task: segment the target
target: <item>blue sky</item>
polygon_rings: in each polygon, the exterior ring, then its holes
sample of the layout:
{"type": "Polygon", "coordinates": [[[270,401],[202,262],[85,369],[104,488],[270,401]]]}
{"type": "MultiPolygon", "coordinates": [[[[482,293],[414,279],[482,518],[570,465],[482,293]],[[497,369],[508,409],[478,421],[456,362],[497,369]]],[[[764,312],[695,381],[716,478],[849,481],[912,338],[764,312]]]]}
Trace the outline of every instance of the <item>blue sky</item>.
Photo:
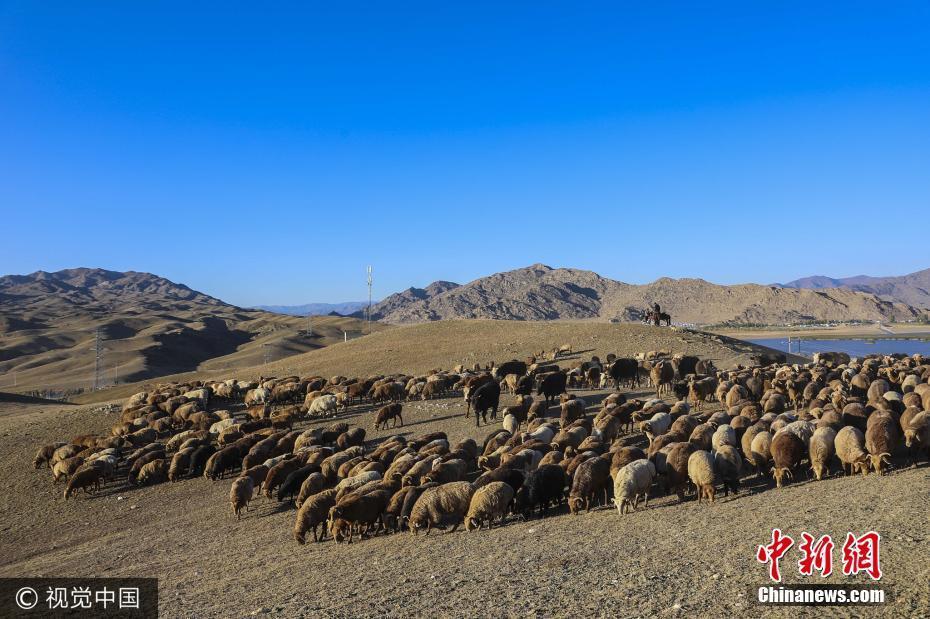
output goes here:
{"type": "Polygon", "coordinates": [[[442,278],[460,282],[537,262],[588,269],[628,282],[646,282],[662,276],[699,277],[722,283],[786,281],[803,275],[899,274],[930,267],[926,252],[930,149],[930,4],[924,3],[555,3],[167,3],[41,3],[0,1],[0,200],[5,228],[0,274],[83,266],[150,271],[241,305],[354,300],[365,298],[365,264],[375,267],[375,297],[442,278]]]}

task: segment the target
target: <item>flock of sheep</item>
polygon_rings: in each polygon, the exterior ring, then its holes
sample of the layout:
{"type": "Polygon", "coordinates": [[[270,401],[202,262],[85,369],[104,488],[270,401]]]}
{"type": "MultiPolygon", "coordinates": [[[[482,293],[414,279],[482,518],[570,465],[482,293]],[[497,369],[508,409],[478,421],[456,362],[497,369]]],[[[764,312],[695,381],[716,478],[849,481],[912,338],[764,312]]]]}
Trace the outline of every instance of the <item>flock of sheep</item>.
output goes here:
{"type": "Polygon", "coordinates": [[[118,476],[137,486],[202,476],[213,481],[233,476],[228,500],[238,519],[257,493],[297,507],[293,535],[301,545],[310,531],[314,540],[352,541],[355,536],[388,532],[490,527],[512,516],[528,518],[565,503],[572,514],[611,503],[624,515],[657,494],[696,495],[697,501],[714,501],[717,490],[738,492],[745,475],[770,476],[777,488],[810,472],[821,481],[837,463],[849,474],[885,473],[893,463],[916,464],[920,454],[930,460],[930,364],[918,355],[871,357],[855,361],[841,354],[825,354],[805,365],[776,364],[719,370],[706,360],[662,351],[626,358],[572,362],[569,367],[530,359],[414,376],[271,378],[252,383],[233,380],[165,384],[129,397],[109,435],[83,435],[39,448],[34,467],[50,466],[55,482],[66,480],[65,499],[80,490],[91,493],[118,476]],[[371,407],[374,428],[403,425],[403,401],[462,395],[476,423],[496,419],[502,390],[510,392],[516,403],[500,410],[500,420],[480,443],[470,438],[453,444],[444,432],[367,441],[365,429],[337,421],[294,430],[294,423],[336,416],[353,406],[371,407]],[[571,387],[610,390],[596,408],[570,392],[571,387]],[[620,389],[637,387],[642,380],[656,390],[656,398],[634,398],[620,389]],[[719,402],[723,410],[703,413],[707,401],[719,402]]]}

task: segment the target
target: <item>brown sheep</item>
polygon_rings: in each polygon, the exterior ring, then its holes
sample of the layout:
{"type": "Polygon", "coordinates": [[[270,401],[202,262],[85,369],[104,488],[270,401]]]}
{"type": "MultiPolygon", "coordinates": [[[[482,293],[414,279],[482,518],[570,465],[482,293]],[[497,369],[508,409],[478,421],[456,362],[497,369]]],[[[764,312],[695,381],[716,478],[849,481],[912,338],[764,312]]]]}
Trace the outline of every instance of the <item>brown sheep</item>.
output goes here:
{"type": "Polygon", "coordinates": [[[474,490],[472,484],[465,481],[461,481],[431,488],[424,492],[417,500],[410,515],[409,524],[411,531],[416,535],[420,529],[425,529],[428,536],[433,526],[441,528],[452,526],[451,531],[455,531],[462,521],[469,507],[474,490]]]}
{"type": "Polygon", "coordinates": [[[701,450],[696,450],[689,456],[688,463],[688,476],[697,489],[697,496],[699,504],[705,499],[713,503],[715,499],[716,490],[715,486],[716,478],[716,472],[713,455],[709,451],[701,450]]]}
{"type": "Polygon", "coordinates": [[[330,510],[335,506],[336,498],[336,489],[328,489],[312,495],[303,502],[297,513],[293,533],[296,541],[301,545],[305,544],[305,535],[308,530],[312,530],[314,542],[322,541],[326,536],[326,523],[330,510]],[[317,528],[323,525],[321,536],[318,537],[317,528]]]}
{"type": "Polygon", "coordinates": [[[285,480],[289,474],[302,467],[302,461],[297,458],[289,458],[271,467],[268,472],[264,481],[262,488],[266,498],[272,498],[274,492],[285,480]]]}
{"type": "Polygon", "coordinates": [[[930,412],[924,411],[915,415],[909,420],[904,432],[905,446],[911,450],[913,465],[916,466],[917,462],[917,455],[921,449],[926,453],[928,460],[930,460],[930,412]]]}
{"type": "Polygon", "coordinates": [[[777,487],[781,488],[786,477],[793,480],[793,469],[796,469],[806,454],[806,447],[803,440],[793,433],[788,431],[781,431],[776,433],[772,440],[771,447],[771,454],[774,465],[772,471],[777,487]]]}
{"type": "Polygon", "coordinates": [[[168,469],[168,465],[163,457],[147,463],[140,470],[135,482],[139,485],[145,485],[161,483],[167,480],[168,469]]]}
{"type": "Polygon", "coordinates": [[[102,478],[102,474],[101,470],[95,467],[89,467],[76,471],[70,478],[64,491],[64,497],[66,500],[75,493],[78,489],[82,489],[86,492],[94,492],[100,489],[102,478]]]}
{"type": "Polygon", "coordinates": [[[677,495],[680,501],[684,501],[684,491],[687,487],[689,479],[688,472],[688,462],[690,457],[697,449],[689,442],[683,442],[670,444],[666,457],[666,486],[669,492],[674,491],[677,495]]]}
{"type": "Polygon", "coordinates": [[[55,483],[62,479],[67,479],[77,471],[84,462],[84,458],[80,456],[72,456],[56,462],[52,468],[53,479],[55,483]]]}
{"type": "Polygon", "coordinates": [[[351,493],[344,496],[330,509],[329,517],[331,534],[336,541],[342,541],[346,529],[348,529],[347,543],[351,543],[353,536],[353,525],[366,528],[362,533],[363,538],[369,533],[376,522],[383,524],[383,515],[390,498],[389,492],[382,490],[376,490],[365,494],[357,493],[351,493]]]}
{"type": "Polygon", "coordinates": [[[58,442],[56,443],[48,444],[39,448],[33,460],[33,464],[36,469],[42,468],[43,464],[47,468],[51,468],[52,464],[51,460],[56,450],[66,445],[64,442],[58,442]]]}
{"type": "MultiPolygon", "coordinates": [[[[880,475],[884,474],[887,466],[891,464],[890,458],[900,440],[900,432],[899,425],[893,416],[889,413],[876,411],[868,419],[865,437],[865,443],[871,463],[872,469],[880,475]]],[[[873,385],[880,381],[874,381],[873,385]]]]}
{"type": "Polygon", "coordinates": [[[578,513],[582,508],[589,512],[593,503],[597,500],[599,495],[603,494],[603,504],[607,503],[609,486],[611,479],[610,474],[611,462],[603,457],[595,457],[587,460],[578,465],[572,477],[572,483],[568,503],[570,511],[573,515],[578,513]]]}
{"type": "Polygon", "coordinates": [[[237,520],[241,519],[241,512],[243,508],[247,509],[254,492],[254,486],[252,478],[247,476],[242,476],[235,479],[232,483],[229,496],[229,500],[237,520]]]}
{"type": "Polygon", "coordinates": [[[476,490],[473,494],[465,521],[466,530],[480,529],[486,521],[489,531],[495,519],[499,519],[502,525],[514,497],[514,490],[508,483],[501,481],[492,481],[476,490]]]}
{"type": "Polygon", "coordinates": [[[375,428],[376,430],[382,427],[387,430],[387,422],[393,420],[393,427],[397,426],[397,421],[400,420],[400,425],[403,426],[404,424],[402,417],[402,404],[398,402],[395,402],[382,407],[376,412],[375,428]]]}

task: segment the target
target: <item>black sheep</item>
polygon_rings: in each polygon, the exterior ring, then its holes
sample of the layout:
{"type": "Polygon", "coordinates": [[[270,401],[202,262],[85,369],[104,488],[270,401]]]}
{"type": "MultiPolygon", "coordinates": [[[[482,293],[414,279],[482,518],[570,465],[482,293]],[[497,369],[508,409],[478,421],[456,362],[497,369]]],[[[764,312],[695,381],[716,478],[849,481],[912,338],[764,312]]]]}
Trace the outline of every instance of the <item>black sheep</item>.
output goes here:
{"type": "Polygon", "coordinates": [[[477,491],[477,489],[492,482],[499,481],[505,482],[512,487],[515,493],[523,484],[525,476],[522,470],[506,466],[503,466],[486,472],[479,476],[473,485],[477,491]]]}
{"type": "Polygon", "coordinates": [[[280,502],[288,498],[292,499],[298,494],[303,483],[312,473],[321,471],[321,466],[314,464],[301,467],[290,473],[278,489],[277,500],[280,502]]]}
{"type": "Polygon", "coordinates": [[[475,411],[476,427],[480,425],[480,421],[487,423],[487,410],[491,409],[491,418],[496,420],[500,396],[500,387],[497,382],[493,381],[481,386],[472,393],[470,398],[471,408],[475,411]]]}
{"type": "Polygon", "coordinates": [[[608,369],[608,373],[614,381],[616,389],[619,389],[625,380],[630,388],[639,385],[639,364],[637,360],[632,358],[617,358],[611,364],[608,369]]]}
{"type": "Polygon", "coordinates": [[[564,491],[567,484],[567,478],[564,470],[560,465],[553,464],[542,466],[530,473],[515,495],[514,502],[514,511],[521,514],[526,518],[530,516],[534,508],[538,508],[541,514],[546,512],[550,505],[559,505],[564,497],[564,491]]]}
{"type": "Polygon", "coordinates": [[[566,387],[567,377],[564,372],[560,371],[544,376],[541,380],[537,390],[537,395],[544,395],[547,406],[561,394],[566,392],[566,387]]]}

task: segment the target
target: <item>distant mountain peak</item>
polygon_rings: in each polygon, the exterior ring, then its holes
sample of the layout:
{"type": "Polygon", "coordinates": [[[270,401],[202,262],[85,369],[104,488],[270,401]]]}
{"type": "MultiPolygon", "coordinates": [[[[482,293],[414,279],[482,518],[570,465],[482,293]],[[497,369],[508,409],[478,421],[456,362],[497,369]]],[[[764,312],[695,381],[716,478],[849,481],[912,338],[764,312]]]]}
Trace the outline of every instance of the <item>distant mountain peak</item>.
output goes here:
{"type": "Polygon", "coordinates": [[[841,288],[866,293],[874,294],[885,300],[900,302],[923,308],[930,308],[930,268],[901,276],[877,277],[863,275],[841,278],[818,275],[801,278],[781,285],[786,288],[819,290],[841,288]]]}
{"type": "Polygon", "coordinates": [[[895,317],[904,319],[916,317],[917,311],[903,304],[884,301],[874,295],[845,291],[824,295],[805,290],[750,284],[723,287],[698,278],[675,279],[664,276],[647,285],[633,285],[606,278],[593,271],[569,268],[555,268],[537,262],[529,266],[489,275],[460,286],[446,282],[435,282],[425,288],[410,288],[390,296],[372,307],[372,317],[385,322],[400,323],[452,319],[484,318],[518,320],[591,319],[612,320],[636,320],[656,302],[678,322],[702,324],[725,322],[783,324],[824,320],[885,320],[895,317]]]}

